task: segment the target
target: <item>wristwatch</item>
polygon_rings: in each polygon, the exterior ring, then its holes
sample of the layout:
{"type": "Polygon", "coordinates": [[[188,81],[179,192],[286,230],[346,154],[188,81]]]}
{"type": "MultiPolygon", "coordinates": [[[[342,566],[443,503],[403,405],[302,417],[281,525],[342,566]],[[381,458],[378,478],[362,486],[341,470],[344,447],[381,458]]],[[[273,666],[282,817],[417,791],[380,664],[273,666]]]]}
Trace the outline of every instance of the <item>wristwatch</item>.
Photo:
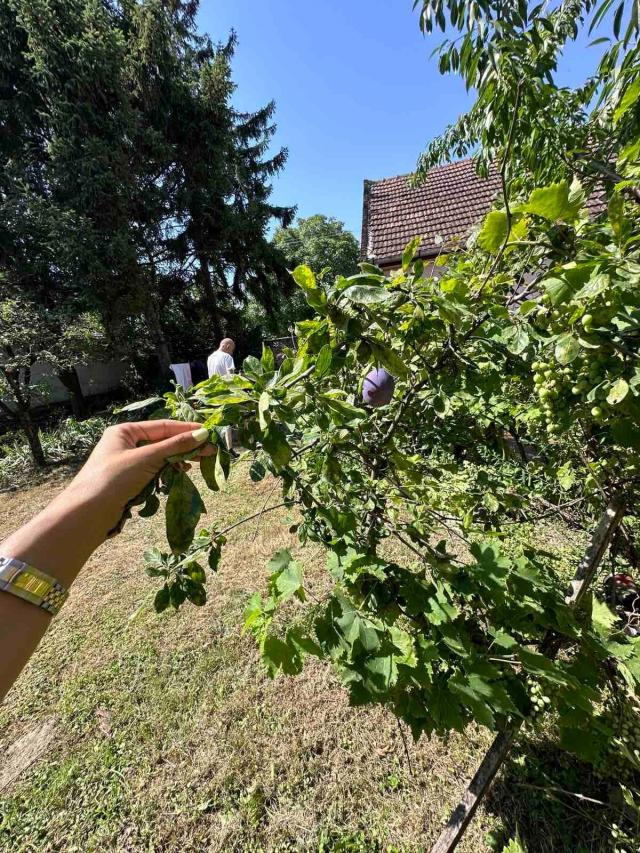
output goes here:
{"type": "Polygon", "coordinates": [[[54,615],[58,613],[68,596],[68,590],[60,584],[57,580],[24,562],[15,558],[0,556],[0,591],[8,592],[29,602],[54,615]]]}

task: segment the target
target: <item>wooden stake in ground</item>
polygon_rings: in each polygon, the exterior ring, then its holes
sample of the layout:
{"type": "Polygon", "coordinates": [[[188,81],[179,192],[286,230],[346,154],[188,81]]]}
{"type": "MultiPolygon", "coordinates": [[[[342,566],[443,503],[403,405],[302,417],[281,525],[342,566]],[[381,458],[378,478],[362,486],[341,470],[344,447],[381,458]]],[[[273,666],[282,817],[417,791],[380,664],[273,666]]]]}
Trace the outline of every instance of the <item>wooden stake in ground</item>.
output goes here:
{"type": "MultiPolygon", "coordinates": [[[[493,780],[508,754],[521,724],[517,723],[497,735],[468,786],[460,802],[451,815],[446,825],[432,849],[430,853],[450,853],[454,851],[472,819],[479,804],[488,791],[493,780]]],[[[584,556],[577,569],[565,599],[570,606],[579,606],[593,579],[615,532],[623,517],[624,505],[622,499],[618,496],[612,498],[591,537],[584,556]]],[[[557,653],[560,642],[556,637],[551,637],[543,645],[543,651],[552,658],[557,653]]]]}

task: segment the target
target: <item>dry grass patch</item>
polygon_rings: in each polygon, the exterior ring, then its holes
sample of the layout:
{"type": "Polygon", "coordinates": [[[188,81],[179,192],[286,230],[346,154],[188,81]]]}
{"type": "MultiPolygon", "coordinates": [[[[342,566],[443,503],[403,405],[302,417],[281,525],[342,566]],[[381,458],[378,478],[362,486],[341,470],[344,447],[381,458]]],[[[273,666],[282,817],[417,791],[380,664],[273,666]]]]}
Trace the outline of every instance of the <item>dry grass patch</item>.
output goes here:
{"type": "MultiPolygon", "coordinates": [[[[163,518],[130,520],[121,536],[101,547],[81,572],[68,603],[53,624],[29,666],[0,708],[0,755],[20,736],[51,719],[55,720],[56,741],[10,784],[0,799],[0,846],[3,850],[244,851],[428,851],[444,818],[489,742],[489,734],[472,729],[448,739],[409,743],[407,756],[396,720],[382,708],[349,708],[346,693],[326,664],[311,660],[300,677],[270,680],[264,675],[252,638],[241,635],[242,610],[250,593],[265,586],[265,566],[274,551],[288,546],[305,566],[307,582],[318,598],[327,587],[322,550],[316,546],[302,548],[288,528],[297,519],[284,508],[232,531],[218,574],[209,581],[207,605],[158,615],[151,609],[156,583],[141,571],[141,551],[163,541],[163,518]]],[[[252,484],[241,464],[223,492],[205,497],[211,514],[203,523],[222,528],[280,499],[271,481],[252,484]]],[[[1,498],[2,527],[8,532],[45,505],[62,486],[47,484],[1,498]]],[[[481,810],[460,849],[477,853],[491,849],[486,832],[502,825],[499,817],[481,810]]]]}

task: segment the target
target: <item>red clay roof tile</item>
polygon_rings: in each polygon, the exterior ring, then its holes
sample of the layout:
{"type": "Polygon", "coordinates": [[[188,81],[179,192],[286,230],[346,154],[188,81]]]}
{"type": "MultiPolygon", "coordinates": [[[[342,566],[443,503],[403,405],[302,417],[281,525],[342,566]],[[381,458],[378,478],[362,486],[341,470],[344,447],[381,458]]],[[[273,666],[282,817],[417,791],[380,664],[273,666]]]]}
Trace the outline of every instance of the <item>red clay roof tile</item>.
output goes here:
{"type": "MultiPolygon", "coordinates": [[[[428,172],[425,182],[415,189],[409,185],[410,175],[402,175],[375,181],[365,181],[362,239],[361,247],[363,257],[382,265],[397,263],[400,259],[404,248],[411,239],[419,235],[423,238],[419,254],[424,257],[436,256],[441,250],[453,248],[457,240],[466,238],[472,229],[491,207],[500,190],[500,180],[496,169],[492,169],[487,179],[477,176],[472,159],[435,167],[428,172]]],[[[606,203],[602,189],[594,189],[586,206],[593,217],[601,212],[606,203]]]]}

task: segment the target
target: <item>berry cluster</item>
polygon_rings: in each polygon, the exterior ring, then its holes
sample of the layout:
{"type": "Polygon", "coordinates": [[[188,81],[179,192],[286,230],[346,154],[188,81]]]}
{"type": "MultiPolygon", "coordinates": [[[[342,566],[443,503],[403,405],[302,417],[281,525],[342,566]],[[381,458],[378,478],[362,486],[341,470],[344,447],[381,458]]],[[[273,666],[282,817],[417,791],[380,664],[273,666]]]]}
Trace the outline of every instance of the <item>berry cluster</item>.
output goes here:
{"type": "Polygon", "coordinates": [[[599,769],[602,775],[618,779],[624,782],[628,782],[640,772],[640,715],[629,701],[624,701],[624,695],[620,703],[620,696],[614,705],[613,700],[609,701],[606,715],[608,723],[618,733],[611,741],[610,747],[599,769]]]}
{"type": "Polygon", "coordinates": [[[559,434],[567,428],[576,414],[601,426],[607,424],[615,413],[607,398],[615,382],[625,371],[625,362],[617,354],[601,351],[586,350],[572,361],[570,365],[561,366],[552,355],[546,361],[535,361],[532,365],[534,373],[534,382],[543,410],[547,426],[547,433],[551,436],[559,434]]]}
{"type": "Polygon", "coordinates": [[[543,693],[543,689],[538,681],[530,677],[527,677],[526,684],[531,702],[531,708],[529,714],[530,719],[533,721],[547,710],[551,703],[551,698],[547,695],[543,693]]]}

